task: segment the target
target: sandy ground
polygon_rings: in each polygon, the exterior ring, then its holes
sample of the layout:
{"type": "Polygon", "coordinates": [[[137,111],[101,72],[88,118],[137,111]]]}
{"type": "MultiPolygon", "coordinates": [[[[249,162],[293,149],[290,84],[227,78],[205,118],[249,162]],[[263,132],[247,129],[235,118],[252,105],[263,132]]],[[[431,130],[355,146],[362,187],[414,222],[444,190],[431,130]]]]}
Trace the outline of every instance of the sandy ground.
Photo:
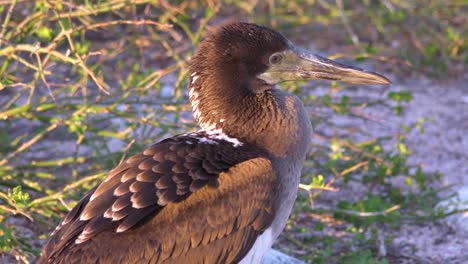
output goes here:
{"type": "MultiPolygon", "coordinates": [[[[424,123],[424,134],[416,131],[410,133],[407,138],[408,147],[412,152],[410,163],[422,165],[424,171],[431,172],[439,171],[443,176],[439,187],[446,186],[451,186],[444,194],[449,195],[458,191],[462,199],[454,198],[455,203],[466,203],[468,207],[468,78],[468,74],[455,80],[440,81],[426,77],[412,77],[405,80],[399,80],[395,77],[389,76],[395,82],[389,88],[375,89],[361,86],[342,91],[337,94],[345,94],[354,99],[371,100],[380,99],[384,100],[388,91],[398,91],[404,89],[413,92],[413,100],[409,103],[404,105],[404,111],[400,117],[392,114],[390,109],[376,106],[365,108],[364,112],[372,120],[361,120],[351,119],[346,116],[334,116],[330,119],[334,125],[346,127],[358,127],[366,132],[369,138],[398,133],[401,125],[409,125],[421,118],[433,119],[424,123]]],[[[403,224],[399,231],[391,228],[381,230],[384,237],[393,237],[393,242],[388,245],[382,246],[381,253],[392,263],[468,263],[468,213],[461,213],[436,222],[425,222],[421,224],[403,224]]],[[[347,185],[342,187],[339,195],[353,198],[353,192],[359,192],[360,188],[347,185]]],[[[336,135],[336,130],[318,126],[316,130],[328,136],[336,135]]],[[[326,85],[323,89],[319,86],[311,92],[317,95],[327,92],[326,85]]],[[[327,205],[330,201],[340,198],[333,194],[329,198],[318,202],[327,205]]],[[[340,230],[336,229],[330,232],[336,234],[340,230]]],[[[357,138],[362,140],[366,138],[357,138]]]]}
{"type": "MultiPolygon", "coordinates": [[[[462,195],[466,195],[468,183],[468,74],[458,80],[441,82],[422,77],[410,80],[401,84],[407,86],[414,94],[413,99],[408,106],[403,117],[405,123],[423,117],[431,117],[435,121],[425,124],[425,132],[422,136],[410,134],[409,141],[414,152],[412,156],[412,162],[422,164],[424,169],[428,171],[440,171],[443,176],[441,184],[445,186],[453,186],[450,190],[460,191],[462,195]]],[[[468,226],[468,213],[462,213],[448,219],[423,226],[405,226],[398,232],[394,244],[396,248],[409,249],[406,255],[420,257],[415,259],[427,263],[468,263],[468,235],[466,231],[468,226]]]]}

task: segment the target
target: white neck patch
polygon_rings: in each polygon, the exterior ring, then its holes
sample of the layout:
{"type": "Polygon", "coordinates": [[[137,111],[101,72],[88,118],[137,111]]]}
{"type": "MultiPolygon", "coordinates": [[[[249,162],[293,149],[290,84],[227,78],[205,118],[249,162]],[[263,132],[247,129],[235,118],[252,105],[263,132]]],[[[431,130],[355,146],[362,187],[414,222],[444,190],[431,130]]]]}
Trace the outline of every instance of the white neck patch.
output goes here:
{"type": "Polygon", "coordinates": [[[183,135],[188,136],[189,136],[196,139],[201,143],[208,144],[219,144],[220,141],[223,141],[231,143],[234,147],[238,147],[243,145],[243,143],[239,140],[237,138],[233,138],[224,133],[223,133],[221,129],[218,129],[214,130],[202,130],[194,132],[190,132],[183,135]]]}
{"type": "MultiPolygon", "coordinates": [[[[200,102],[200,98],[199,94],[195,90],[196,83],[200,76],[199,76],[197,72],[193,72],[190,76],[189,95],[190,100],[192,108],[194,118],[198,121],[203,130],[215,130],[216,128],[216,123],[212,123],[204,120],[201,112],[199,108],[200,102]]],[[[219,122],[221,123],[225,121],[222,117],[219,122]]]]}

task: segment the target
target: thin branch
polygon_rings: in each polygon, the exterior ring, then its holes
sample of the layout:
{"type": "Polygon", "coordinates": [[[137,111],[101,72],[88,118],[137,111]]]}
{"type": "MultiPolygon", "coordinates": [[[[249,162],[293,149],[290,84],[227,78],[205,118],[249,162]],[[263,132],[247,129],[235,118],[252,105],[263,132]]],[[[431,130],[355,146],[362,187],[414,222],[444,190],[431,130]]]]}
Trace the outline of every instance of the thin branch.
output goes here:
{"type": "Polygon", "coordinates": [[[18,153],[22,152],[30,147],[36,143],[48,133],[56,129],[59,125],[58,123],[53,123],[43,132],[38,134],[31,139],[24,143],[17,149],[13,152],[9,153],[9,155],[2,160],[0,162],[0,166],[4,166],[11,158],[15,157],[18,153]]]}
{"type": "Polygon", "coordinates": [[[6,206],[0,205],[0,209],[2,209],[11,213],[15,215],[19,213],[27,218],[31,221],[33,221],[33,219],[31,215],[25,212],[24,211],[23,209],[17,206],[16,202],[3,192],[0,192],[0,198],[5,199],[8,203],[10,205],[14,207],[14,209],[12,209],[6,206]]]}
{"type": "Polygon", "coordinates": [[[44,202],[52,200],[61,199],[65,193],[80,186],[85,183],[88,182],[101,178],[106,173],[100,173],[92,175],[91,175],[82,179],[65,186],[62,191],[43,197],[35,199],[29,203],[29,207],[31,208],[40,204],[44,202]]]}
{"type": "Polygon", "coordinates": [[[336,3],[339,10],[341,19],[343,23],[343,24],[348,32],[353,43],[356,47],[359,47],[359,37],[356,35],[349,22],[349,20],[345,13],[344,8],[343,1],[341,0],[336,0],[336,3]]]}
{"type": "Polygon", "coordinates": [[[299,184],[299,188],[307,191],[318,190],[324,190],[334,192],[338,192],[339,190],[339,189],[327,186],[315,186],[303,184],[299,184]]]}
{"type": "Polygon", "coordinates": [[[340,173],[341,178],[342,177],[358,169],[363,166],[367,165],[368,163],[368,161],[365,161],[358,163],[351,167],[344,170],[340,173]]]}
{"type": "Polygon", "coordinates": [[[362,217],[384,216],[385,216],[392,212],[400,209],[402,205],[395,205],[382,211],[370,212],[364,212],[352,210],[342,209],[333,208],[329,207],[316,207],[315,209],[341,213],[362,217]]]}
{"type": "Polygon", "coordinates": [[[0,47],[2,46],[3,38],[6,31],[6,29],[11,18],[11,16],[13,12],[13,10],[17,3],[17,0],[12,1],[14,2],[10,2],[11,4],[8,10],[3,24],[2,23],[2,28],[0,32],[0,47]]]}

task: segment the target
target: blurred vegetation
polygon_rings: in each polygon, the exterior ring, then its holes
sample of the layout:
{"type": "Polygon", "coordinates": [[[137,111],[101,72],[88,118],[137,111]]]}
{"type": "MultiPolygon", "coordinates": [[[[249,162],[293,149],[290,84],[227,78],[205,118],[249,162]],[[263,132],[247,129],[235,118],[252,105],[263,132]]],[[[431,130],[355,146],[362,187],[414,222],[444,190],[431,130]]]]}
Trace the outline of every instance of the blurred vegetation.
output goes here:
{"type": "MultiPolygon", "coordinates": [[[[397,78],[413,72],[441,76],[455,76],[462,73],[468,60],[466,38],[467,6],[465,1],[420,0],[406,1],[390,0],[374,1],[370,0],[336,1],[317,0],[289,1],[284,0],[262,1],[152,1],[146,0],[52,1],[0,0],[0,208],[0,253],[22,262],[34,261],[52,229],[81,196],[98,184],[108,171],[126,157],[167,136],[196,129],[189,107],[186,86],[187,64],[196,47],[214,24],[239,19],[274,27],[302,46],[335,53],[332,57],[365,61],[382,72],[391,73],[397,78]]],[[[356,134],[366,134],[357,130],[345,136],[320,134],[320,126],[340,128],[325,118],[331,114],[357,119],[369,118],[354,111],[377,104],[389,109],[397,115],[403,113],[405,104],[413,98],[408,90],[390,92],[387,99],[360,102],[340,93],[345,87],[333,82],[325,94],[315,97],[313,91],[299,88],[313,84],[295,84],[284,85],[303,98],[306,105],[326,111],[329,115],[321,116],[311,115],[317,131],[311,156],[307,161],[297,206],[284,235],[276,247],[313,263],[388,263],[388,259],[379,252],[379,245],[390,241],[378,231],[383,227],[397,228],[406,221],[425,221],[444,216],[432,208],[440,199],[440,190],[433,187],[440,176],[426,173],[421,167],[407,164],[411,152],[405,144],[407,134],[415,129],[423,132],[424,120],[382,137],[357,140],[356,134]],[[340,195],[327,208],[314,203],[320,195],[343,191],[352,184],[359,184],[361,192],[350,199],[340,195]],[[351,240],[323,234],[321,230],[333,228],[331,222],[344,227],[351,240]],[[397,184],[396,179],[403,179],[405,185],[397,184]]]]}

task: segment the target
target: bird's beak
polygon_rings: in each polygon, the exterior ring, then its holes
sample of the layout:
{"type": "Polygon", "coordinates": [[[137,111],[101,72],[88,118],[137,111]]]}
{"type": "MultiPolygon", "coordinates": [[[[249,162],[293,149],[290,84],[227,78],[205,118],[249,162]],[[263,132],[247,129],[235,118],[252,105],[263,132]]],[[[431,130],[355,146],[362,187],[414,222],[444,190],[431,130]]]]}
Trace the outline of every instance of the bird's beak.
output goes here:
{"type": "Polygon", "coordinates": [[[259,75],[258,78],[262,79],[271,84],[287,81],[302,80],[331,80],[338,81],[361,84],[391,84],[390,80],[379,74],[343,64],[314,54],[312,52],[298,48],[290,44],[290,48],[284,51],[276,53],[270,56],[269,67],[266,72],[259,75]]]}

